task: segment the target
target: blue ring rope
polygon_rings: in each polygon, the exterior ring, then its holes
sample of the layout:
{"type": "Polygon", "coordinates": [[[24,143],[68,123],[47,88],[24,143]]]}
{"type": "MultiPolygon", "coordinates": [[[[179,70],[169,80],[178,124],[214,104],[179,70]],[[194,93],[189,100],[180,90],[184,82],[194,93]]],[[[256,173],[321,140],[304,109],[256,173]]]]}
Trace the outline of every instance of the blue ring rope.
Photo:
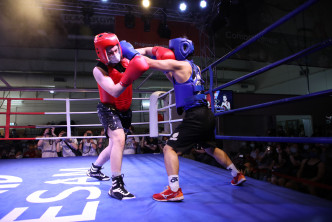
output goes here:
{"type": "Polygon", "coordinates": [[[227,87],[235,84],[241,81],[263,73],[269,70],[288,62],[304,56],[312,53],[329,46],[332,45],[332,39],[328,39],[328,40],[318,43],[292,55],[282,59],[278,61],[261,68],[251,73],[245,75],[229,82],[218,87],[212,90],[212,91],[216,91],[227,87]]]}
{"type": "Polygon", "coordinates": [[[304,10],[319,0],[309,0],[291,12],[274,23],[266,28],[262,31],[251,38],[234,49],[204,69],[203,68],[202,73],[215,66],[229,58],[231,56],[239,51],[257,40],[267,33],[274,29],[288,20],[304,10]]]}
{"type": "Polygon", "coordinates": [[[244,136],[224,136],[216,135],[216,139],[229,140],[249,141],[253,141],[270,142],[279,142],[298,143],[310,143],[327,144],[331,144],[332,142],[332,138],[330,137],[264,137],[244,136]]]}
{"type": "MultiPolygon", "coordinates": [[[[319,0],[309,0],[300,6],[265,29],[237,47],[204,69],[203,68],[202,73],[209,70],[210,76],[210,90],[205,94],[209,93],[213,99],[213,92],[229,86],[251,77],[262,73],[273,68],[290,61],[300,57],[314,52],[331,45],[332,43],[332,39],[329,39],[323,42],[314,45],[290,56],[280,60],[246,75],[213,89],[213,74],[212,67],[213,67],[224,61],[234,54],[257,40],[267,33],[280,25],[296,15],[319,0]]],[[[231,140],[259,141],[274,142],[282,142],[305,143],[332,143],[332,138],[324,137],[262,137],[240,136],[226,136],[216,135],[216,139],[231,140]]],[[[327,90],[300,96],[292,97],[246,107],[236,109],[228,111],[215,114],[215,116],[223,115],[246,110],[264,107],[287,102],[299,100],[311,97],[320,96],[332,93],[332,90],[327,90]]],[[[212,110],[214,113],[214,102],[211,98],[211,104],[212,110]]]]}

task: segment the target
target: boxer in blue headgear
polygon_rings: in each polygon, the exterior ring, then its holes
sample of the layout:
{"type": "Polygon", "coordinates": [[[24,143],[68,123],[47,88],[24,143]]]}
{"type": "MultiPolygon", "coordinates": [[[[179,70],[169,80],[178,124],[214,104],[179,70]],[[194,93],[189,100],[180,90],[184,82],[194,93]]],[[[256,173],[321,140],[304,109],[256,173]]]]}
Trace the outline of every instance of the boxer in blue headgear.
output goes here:
{"type": "Polygon", "coordinates": [[[168,180],[169,186],[162,192],[153,195],[153,199],[157,201],[180,201],[184,199],[182,191],[179,184],[179,164],[178,153],[182,154],[190,150],[198,144],[210,155],[214,157],[218,163],[230,170],[233,177],[231,185],[239,185],[246,181],[245,176],[240,172],[236,168],[228,156],[222,149],[218,148],[215,139],[215,117],[213,112],[208,108],[204,93],[203,82],[199,66],[187,58],[194,53],[194,48],[192,42],[185,38],[176,38],[169,41],[169,49],[159,46],[136,49],[140,55],[155,56],[157,60],[146,57],[145,58],[150,68],[165,72],[168,79],[173,83],[175,96],[176,106],[179,109],[184,110],[184,117],[182,122],[173,132],[163,149],[166,170],[168,175],[168,180]]]}
{"type": "Polygon", "coordinates": [[[192,55],[194,52],[194,46],[191,40],[189,40],[186,38],[177,38],[169,40],[169,49],[173,50],[176,60],[183,61],[181,60],[186,60],[188,56],[192,55]]]}

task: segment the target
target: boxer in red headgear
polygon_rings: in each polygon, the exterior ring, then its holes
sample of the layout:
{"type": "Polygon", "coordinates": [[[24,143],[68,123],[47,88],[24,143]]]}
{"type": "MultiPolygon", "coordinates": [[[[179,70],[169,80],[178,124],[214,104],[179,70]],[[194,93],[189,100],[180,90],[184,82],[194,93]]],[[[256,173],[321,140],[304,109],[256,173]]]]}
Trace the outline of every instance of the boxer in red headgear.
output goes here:
{"type": "Polygon", "coordinates": [[[104,175],[101,171],[102,167],[109,159],[111,163],[112,181],[112,186],[109,192],[110,196],[119,200],[135,198],[136,197],[124,188],[123,176],[121,173],[122,158],[126,135],[125,134],[131,124],[132,113],[130,109],[132,98],[132,82],[141,76],[149,67],[144,58],[133,48],[131,44],[124,41],[121,45],[115,33],[102,33],[95,36],[94,42],[96,51],[99,61],[93,71],[94,78],[97,82],[100,96],[100,102],[97,107],[98,112],[98,116],[105,130],[105,134],[109,139],[109,144],[100,154],[87,173],[88,176],[96,178],[100,180],[111,180],[108,176],[104,175]]]}

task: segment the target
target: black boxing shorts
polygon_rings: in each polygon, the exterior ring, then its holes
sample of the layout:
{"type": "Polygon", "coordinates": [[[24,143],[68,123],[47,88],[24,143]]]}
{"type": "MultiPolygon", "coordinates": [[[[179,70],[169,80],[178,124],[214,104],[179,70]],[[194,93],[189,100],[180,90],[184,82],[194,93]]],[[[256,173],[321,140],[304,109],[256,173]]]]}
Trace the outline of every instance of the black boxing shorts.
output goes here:
{"type": "Polygon", "coordinates": [[[204,149],[216,147],[215,134],[215,117],[211,110],[205,106],[200,106],[191,108],[185,111],[185,115],[181,124],[175,129],[173,133],[168,140],[166,144],[170,146],[177,152],[185,153],[190,150],[198,144],[204,149]]]}
{"type": "Polygon", "coordinates": [[[121,112],[117,110],[113,107],[111,106],[100,102],[97,106],[97,111],[99,119],[105,130],[105,134],[108,139],[108,129],[113,130],[111,131],[118,129],[124,129],[125,133],[127,133],[131,124],[132,116],[132,112],[130,109],[126,111],[122,112],[121,112]]]}

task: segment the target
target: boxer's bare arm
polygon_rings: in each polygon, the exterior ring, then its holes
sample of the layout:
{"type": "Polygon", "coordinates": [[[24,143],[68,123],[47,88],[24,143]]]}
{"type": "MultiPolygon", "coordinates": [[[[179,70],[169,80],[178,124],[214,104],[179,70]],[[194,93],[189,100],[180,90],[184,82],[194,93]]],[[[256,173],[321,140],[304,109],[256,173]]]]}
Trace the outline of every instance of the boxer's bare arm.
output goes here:
{"type": "Polygon", "coordinates": [[[188,80],[192,73],[192,69],[189,63],[185,61],[179,61],[170,59],[164,60],[156,60],[145,57],[146,60],[150,68],[153,69],[165,72],[168,72],[167,77],[170,78],[174,77],[177,82],[182,83],[188,80]]]}
{"type": "Polygon", "coordinates": [[[114,84],[113,80],[107,75],[107,73],[100,68],[99,67],[95,67],[93,70],[93,74],[95,79],[100,86],[108,93],[112,96],[117,98],[117,97],[127,88],[122,86],[118,83],[119,84],[114,84]]]}

